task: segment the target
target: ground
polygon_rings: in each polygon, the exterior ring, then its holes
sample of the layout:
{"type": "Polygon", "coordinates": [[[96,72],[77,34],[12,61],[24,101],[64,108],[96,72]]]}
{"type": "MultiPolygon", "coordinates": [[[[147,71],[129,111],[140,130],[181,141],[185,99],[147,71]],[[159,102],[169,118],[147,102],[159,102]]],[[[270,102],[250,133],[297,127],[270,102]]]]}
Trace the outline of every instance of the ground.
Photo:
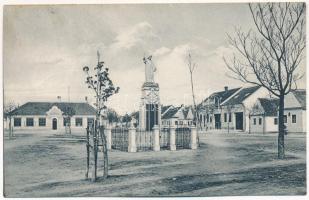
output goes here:
{"type": "MultiPolygon", "coordinates": [[[[4,145],[4,191],[6,197],[40,197],[93,196],[215,196],[254,195],[306,195],[306,164],[305,135],[288,135],[286,141],[286,151],[287,159],[278,161],[276,151],[276,135],[251,135],[240,133],[227,134],[223,133],[212,133],[202,134],[200,138],[200,146],[198,150],[187,150],[131,153],[115,151],[110,152],[110,177],[106,180],[99,179],[95,184],[85,179],[86,159],[86,148],[83,139],[77,136],[66,136],[48,133],[41,133],[31,134],[16,134],[15,139],[8,140],[5,136],[4,145]]],[[[100,177],[104,171],[100,168],[98,172],[100,177]]]]}

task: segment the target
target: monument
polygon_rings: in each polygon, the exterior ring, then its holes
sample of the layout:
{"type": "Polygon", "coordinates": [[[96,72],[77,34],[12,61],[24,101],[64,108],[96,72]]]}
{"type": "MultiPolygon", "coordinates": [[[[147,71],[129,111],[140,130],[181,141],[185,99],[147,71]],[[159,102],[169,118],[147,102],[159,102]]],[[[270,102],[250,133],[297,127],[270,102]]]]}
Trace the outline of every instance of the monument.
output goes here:
{"type": "Polygon", "coordinates": [[[145,65],[145,81],[141,89],[142,93],[141,100],[139,115],[139,126],[141,130],[145,130],[148,131],[152,130],[153,126],[162,124],[161,123],[161,109],[159,93],[159,84],[155,82],[154,77],[154,73],[156,70],[156,68],[152,61],[152,56],[147,57],[149,58],[143,57],[143,61],[145,65]]]}

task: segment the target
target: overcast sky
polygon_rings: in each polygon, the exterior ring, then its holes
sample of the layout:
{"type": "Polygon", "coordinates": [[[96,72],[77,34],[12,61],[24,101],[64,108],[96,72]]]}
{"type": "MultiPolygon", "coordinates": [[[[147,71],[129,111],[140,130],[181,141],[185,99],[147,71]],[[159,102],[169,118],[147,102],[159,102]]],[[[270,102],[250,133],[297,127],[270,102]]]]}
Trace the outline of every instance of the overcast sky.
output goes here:
{"type": "MultiPolygon", "coordinates": [[[[86,65],[94,67],[96,63],[96,51],[100,50],[103,59],[110,69],[111,76],[116,86],[120,86],[120,93],[110,99],[109,105],[122,114],[138,109],[141,95],[141,86],[145,79],[143,58],[144,54],[152,54],[157,70],[155,77],[160,86],[160,96],[162,104],[187,105],[192,103],[189,72],[187,67],[185,58],[188,52],[192,53],[194,59],[197,64],[197,68],[194,74],[195,80],[195,90],[199,101],[215,91],[222,90],[226,84],[230,88],[242,86],[241,82],[226,77],[228,71],[223,61],[222,57],[231,53],[227,40],[226,33],[233,33],[234,26],[240,26],[245,30],[253,28],[252,21],[247,4],[164,4],[162,5],[95,5],[89,6],[83,5],[59,6],[13,6],[4,8],[4,102],[13,101],[20,104],[30,101],[57,101],[57,96],[61,96],[63,101],[68,101],[68,86],[70,90],[70,101],[75,102],[84,101],[85,96],[91,99],[94,95],[84,83],[85,77],[81,68],[86,65]]],[[[305,78],[298,83],[300,88],[305,88],[305,78]]],[[[304,71],[306,66],[302,65],[299,71],[304,71]]]]}

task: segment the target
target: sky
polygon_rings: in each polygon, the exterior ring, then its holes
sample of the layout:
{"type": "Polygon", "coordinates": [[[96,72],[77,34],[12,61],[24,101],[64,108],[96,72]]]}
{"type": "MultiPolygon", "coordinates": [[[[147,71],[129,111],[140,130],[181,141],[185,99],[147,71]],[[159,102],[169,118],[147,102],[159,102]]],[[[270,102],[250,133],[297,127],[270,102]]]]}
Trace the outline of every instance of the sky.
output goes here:
{"type": "MultiPolygon", "coordinates": [[[[241,27],[244,31],[254,28],[252,19],[247,4],[237,4],[160,4],[76,5],[38,6],[4,6],[3,70],[4,80],[4,103],[13,101],[19,105],[31,101],[57,101],[57,96],[61,96],[61,101],[84,102],[86,95],[90,102],[94,101],[94,93],[88,89],[85,83],[85,75],[82,70],[83,66],[95,67],[97,60],[97,53],[99,49],[102,59],[110,70],[110,75],[115,85],[120,87],[120,92],[109,99],[108,106],[115,109],[118,113],[123,114],[138,110],[141,96],[141,86],[145,80],[143,55],[152,55],[157,69],[155,79],[160,87],[161,104],[178,106],[182,104],[188,105],[192,104],[190,77],[186,57],[190,52],[197,66],[193,75],[196,96],[198,103],[215,91],[223,90],[224,86],[231,88],[243,86],[241,82],[228,77],[229,72],[223,61],[223,56],[230,56],[233,51],[228,43],[227,34],[233,34],[236,27],[241,27]]],[[[305,88],[305,77],[297,83],[300,88],[305,88]]],[[[305,63],[298,68],[300,72],[305,72],[305,63]]]]}

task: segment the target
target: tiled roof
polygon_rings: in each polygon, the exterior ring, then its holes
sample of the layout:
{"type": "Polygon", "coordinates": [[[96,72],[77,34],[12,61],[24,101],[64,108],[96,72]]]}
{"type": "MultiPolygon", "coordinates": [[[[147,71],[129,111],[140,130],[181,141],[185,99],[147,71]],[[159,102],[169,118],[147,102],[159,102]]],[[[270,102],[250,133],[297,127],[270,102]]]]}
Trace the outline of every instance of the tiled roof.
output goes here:
{"type": "Polygon", "coordinates": [[[197,107],[197,109],[201,109],[199,108],[203,107],[202,103],[207,101],[208,99],[216,97],[219,98],[221,103],[223,102],[236,92],[241,88],[234,88],[232,89],[231,89],[213,93],[208,97],[200,104],[197,107]]]}
{"type": "Polygon", "coordinates": [[[306,90],[296,90],[292,91],[292,92],[297,100],[300,104],[303,110],[304,108],[306,111],[306,90]]]}
{"type": "Polygon", "coordinates": [[[174,116],[178,111],[181,107],[174,107],[176,108],[172,108],[167,111],[162,117],[162,119],[169,119],[174,117],[174,116]]]}
{"type": "Polygon", "coordinates": [[[237,91],[241,88],[235,88],[233,89],[229,89],[231,90],[217,92],[212,94],[211,96],[216,96],[220,98],[220,102],[222,103],[223,102],[237,91]]]}
{"type": "Polygon", "coordinates": [[[278,109],[279,103],[279,99],[260,98],[259,99],[260,103],[264,110],[265,117],[266,116],[277,116],[278,109]]]}
{"type": "Polygon", "coordinates": [[[163,114],[168,108],[172,106],[173,105],[169,105],[167,106],[161,106],[161,113],[163,114]]]}
{"type": "Polygon", "coordinates": [[[261,87],[259,86],[252,86],[254,87],[249,87],[241,89],[238,93],[222,105],[235,105],[240,104],[248,97],[253,93],[259,89],[261,87]]]}
{"type": "Polygon", "coordinates": [[[75,113],[75,115],[95,115],[96,113],[95,109],[90,105],[87,103],[78,103],[58,102],[28,102],[13,111],[12,110],[12,115],[45,115],[47,111],[49,111],[53,106],[57,106],[61,111],[65,111],[69,106],[75,113]]]}

